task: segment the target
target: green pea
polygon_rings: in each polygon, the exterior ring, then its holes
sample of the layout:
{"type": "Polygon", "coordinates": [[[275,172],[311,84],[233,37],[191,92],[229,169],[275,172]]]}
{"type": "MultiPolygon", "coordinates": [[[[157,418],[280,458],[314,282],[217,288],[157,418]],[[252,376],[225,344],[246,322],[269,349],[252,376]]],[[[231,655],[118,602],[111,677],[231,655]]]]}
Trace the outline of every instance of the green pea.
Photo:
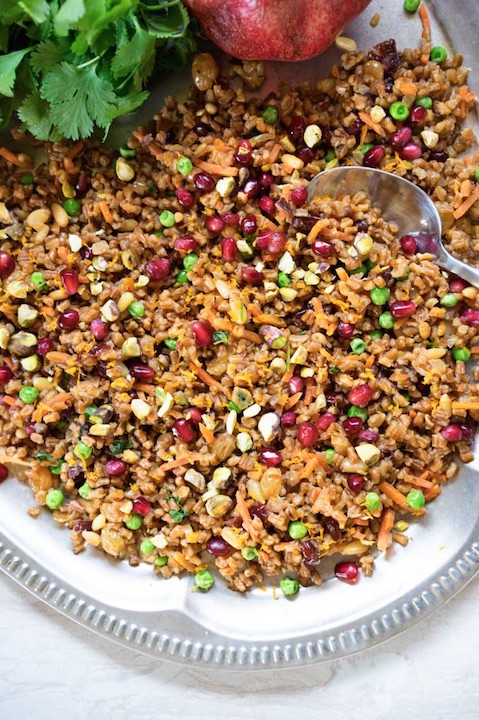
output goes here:
{"type": "Polygon", "coordinates": [[[389,288],[385,287],[374,287],[370,292],[370,297],[373,304],[380,306],[384,305],[388,301],[390,294],[389,288]]]}
{"type": "Polygon", "coordinates": [[[441,306],[449,308],[455,307],[458,303],[458,299],[455,293],[447,293],[441,298],[440,303],[441,306]]]}
{"type": "Polygon", "coordinates": [[[352,405],[348,410],[348,417],[358,417],[364,422],[366,422],[368,417],[368,413],[366,409],[358,406],[352,405]]]}
{"type": "Polygon", "coordinates": [[[361,355],[366,349],[366,343],[362,340],[359,338],[353,338],[350,342],[350,347],[351,349],[354,354],[361,355]]]}
{"type": "Polygon", "coordinates": [[[277,108],[273,106],[268,106],[262,113],[262,118],[266,124],[271,125],[275,124],[278,118],[278,112],[277,108]]]}
{"type": "Polygon", "coordinates": [[[173,227],[175,224],[175,220],[174,213],[168,210],[165,210],[160,214],[159,219],[160,223],[165,227],[173,227]]]}
{"type": "Polygon", "coordinates": [[[93,452],[93,448],[80,440],[74,449],[74,454],[81,459],[87,460],[91,456],[93,452]]]}
{"type": "Polygon", "coordinates": [[[468,362],[471,356],[471,352],[468,348],[462,347],[454,347],[452,350],[453,359],[457,361],[468,362]]]}
{"type": "Polygon", "coordinates": [[[285,287],[291,284],[292,280],[291,279],[287,274],[283,272],[279,272],[278,274],[277,281],[278,286],[281,288],[285,287]]]}
{"type": "Polygon", "coordinates": [[[365,497],[365,506],[370,512],[374,512],[378,509],[380,504],[380,500],[379,495],[375,492],[368,492],[365,497]]]}
{"type": "Polygon", "coordinates": [[[35,272],[30,275],[30,281],[40,290],[44,290],[48,288],[48,286],[42,273],[38,271],[35,272]]]}
{"type": "Polygon", "coordinates": [[[155,561],[155,565],[160,566],[165,566],[168,562],[168,556],[158,556],[158,557],[155,561]]]}
{"type": "Polygon", "coordinates": [[[176,276],[176,281],[181,285],[187,283],[189,279],[188,278],[187,272],[185,270],[181,270],[176,276]]]}
{"type": "Polygon", "coordinates": [[[333,462],[333,458],[336,452],[333,448],[327,448],[325,451],[326,458],[329,465],[332,465],[333,462]]]}
{"type": "Polygon", "coordinates": [[[432,107],[432,98],[428,96],[426,96],[418,99],[414,102],[416,106],[420,106],[426,109],[431,109],[432,107]]]}
{"type": "Polygon", "coordinates": [[[88,417],[92,416],[98,409],[97,406],[93,405],[89,405],[85,410],[85,415],[88,417]]]}
{"type": "Polygon", "coordinates": [[[30,173],[26,173],[20,177],[20,182],[21,184],[26,186],[28,185],[32,185],[34,180],[33,179],[33,175],[30,173]]]}
{"type": "Polygon", "coordinates": [[[242,548],[241,553],[242,557],[246,560],[251,561],[255,560],[258,556],[258,551],[253,547],[244,547],[246,548],[242,548]]]}
{"type": "Polygon", "coordinates": [[[138,514],[137,513],[133,513],[128,520],[126,520],[125,524],[129,529],[134,530],[138,530],[142,525],[143,521],[142,517],[138,514]]]}
{"type": "Polygon", "coordinates": [[[92,488],[90,487],[88,483],[84,483],[78,490],[79,495],[84,499],[88,499],[89,497],[90,492],[92,488]]]}
{"type": "Polygon", "coordinates": [[[425,503],[425,498],[423,493],[421,490],[413,489],[408,494],[406,498],[409,506],[410,507],[415,510],[418,510],[424,507],[425,503]]]}
{"type": "Polygon", "coordinates": [[[125,144],[124,144],[120,146],[119,151],[120,155],[125,159],[132,159],[136,157],[136,150],[132,148],[125,144]]]}
{"type": "Polygon", "coordinates": [[[140,552],[146,555],[149,555],[155,552],[156,548],[154,544],[148,539],[146,539],[142,541],[140,545],[140,552]]]}
{"type": "Polygon", "coordinates": [[[183,262],[183,266],[186,271],[188,271],[192,270],[197,261],[198,261],[199,257],[196,253],[190,253],[184,257],[183,262]]]}
{"type": "Polygon", "coordinates": [[[54,510],[59,508],[63,503],[65,498],[62,490],[58,488],[59,489],[52,489],[47,492],[45,500],[46,504],[50,510],[54,510]]]}
{"type": "Polygon", "coordinates": [[[298,540],[304,538],[308,534],[308,530],[305,524],[300,521],[291,521],[288,526],[288,532],[291,538],[298,540]]]}
{"type": "Polygon", "coordinates": [[[193,164],[189,158],[183,156],[179,158],[177,165],[178,172],[185,176],[187,176],[191,172],[193,168],[193,164]]]}
{"type": "Polygon", "coordinates": [[[370,149],[374,147],[374,144],[372,143],[366,143],[360,148],[359,152],[363,155],[365,155],[370,149]]]}
{"type": "Polygon", "coordinates": [[[26,385],[22,387],[19,392],[19,396],[23,403],[28,404],[34,404],[37,399],[39,395],[39,391],[35,387],[26,385]]]}
{"type": "Polygon", "coordinates": [[[389,329],[393,328],[394,324],[394,319],[389,311],[385,311],[379,316],[378,321],[381,328],[385,329],[389,329]]]}
{"type": "Polygon", "coordinates": [[[367,272],[367,268],[363,263],[361,266],[353,270],[349,271],[348,272],[349,275],[357,274],[361,273],[366,274],[367,272]]]}
{"type": "Polygon", "coordinates": [[[405,121],[409,115],[409,109],[406,104],[400,101],[392,103],[389,109],[389,112],[392,118],[399,121],[405,121]]]}
{"type": "Polygon", "coordinates": [[[168,349],[173,350],[175,351],[178,340],[178,338],[168,338],[164,340],[164,343],[168,349]]]}
{"type": "Polygon", "coordinates": [[[404,0],[404,8],[406,12],[411,13],[415,13],[417,10],[421,2],[421,0],[404,0]]]}
{"type": "Polygon", "coordinates": [[[143,303],[139,301],[133,301],[128,307],[128,311],[132,317],[137,318],[142,318],[145,314],[145,307],[143,303]]]}
{"type": "Polygon", "coordinates": [[[443,62],[447,59],[447,51],[441,46],[436,46],[431,49],[430,60],[439,64],[443,62]]]}
{"type": "Polygon", "coordinates": [[[330,162],[336,158],[336,154],[334,150],[331,148],[329,149],[328,149],[325,155],[325,158],[326,162],[330,162]]]}
{"type": "Polygon", "coordinates": [[[477,168],[474,172],[474,178],[477,183],[479,183],[479,168],[477,168]]]}
{"type": "Polygon", "coordinates": [[[299,583],[296,579],[288,577],[284,577],[280,582],[280,588],[285,596],[292,596],[297,594],[299,590],[299,583]]]}
{"type": "Polygon", "coordinates": [[[383,337],[384,333],[383,334],[382,330],[375,330],[371,332],[370,336],[371,340],[379,339],[383,337]]]}
{"type": "Polygon", "coordinates": [[[204,570],[195,574],[195,583],[196,587],[202,590],[207,591],[214,585],[214,578],[210,572],[206,570],[204,570]]]}
{"type": "Polygon", "coordinates": [[[63,202],[63,207],[69,216],[78,216],[81,210],[81,205],[79,201],[74,198],[68,198],[63,202]]]}

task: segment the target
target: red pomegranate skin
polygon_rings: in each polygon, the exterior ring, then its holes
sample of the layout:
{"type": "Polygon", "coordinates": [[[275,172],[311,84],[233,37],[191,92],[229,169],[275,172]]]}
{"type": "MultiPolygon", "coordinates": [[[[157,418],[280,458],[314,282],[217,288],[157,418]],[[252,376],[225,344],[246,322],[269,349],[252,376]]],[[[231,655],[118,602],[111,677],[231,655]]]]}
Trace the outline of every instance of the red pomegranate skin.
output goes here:
{"type": "Polygon", "coordinates": [[[184,0],[187,7],[200,24],[204,33],[228,54],[238,59],[255,60],[300,61],[316,56],[328,48],[346,25],[358,15],[369,4],[370,0],[184,0]]]}

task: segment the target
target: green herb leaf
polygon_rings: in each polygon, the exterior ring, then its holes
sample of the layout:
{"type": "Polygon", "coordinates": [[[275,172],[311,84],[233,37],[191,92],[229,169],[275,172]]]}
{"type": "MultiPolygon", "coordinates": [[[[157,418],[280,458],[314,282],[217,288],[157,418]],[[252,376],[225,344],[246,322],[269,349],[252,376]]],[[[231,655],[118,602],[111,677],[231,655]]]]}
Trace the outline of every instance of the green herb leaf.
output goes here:
{"type": "Polygon", "coordinates": [[[169,514],[175,522],[181,522],[184,518],[188,516],[188,512],[183,508],[181,508],[177,510],[169,510],[169,514]]]}
{"type": "Polygon", "coordinates": [[[30,48],[24,48],[24,49],[9,53],[0,57],[0,95],[3,95],[7,97],[13,97],[13,89],[15,82],[17,69],[22,60],[27,53],[30,52],[30,48]]]}
{"type": "Polygon", "coordinates": [[[34,136],[39,139],[44,141],[52,139],[52,121],[50,117],[50,107],[47,101],[43,100],[37,91],[35,91],[25,98],[25,99],[18,109],[18,115],[20,119],[34,136]]]}
{"type": "Polygon", "coordinates": [[[37,24],[44,22],[47,18],[49,14],[49,8],[47,0],[18,0],[18,6],[25,11],[30,18],[37,24]]]}
{"type": "Polygon", "coordinates": [[[56,42],[52,40],[48,40],[38,44],[31,54],[30,63],[33,71],[37,74],[42,74],[46,72],[66,57],[69,51],[69,45],[67,40],[65,45],[65,41],[56,42]]]}
{"type": "Polygon", "coordinates": [[[74,25],[85,13],[85,6],[83,0],[66,0],[64,1],[54,19],[54,28],[57,35],[61,37],[67,35],[69,31],[74,25]]]}
{"type": "Polygon", "coordinates": [[[117,455],[123,453],[124,451],[133,447],[132,443],[129,440],[127,436],[120,436],[114,439],[112,449],[112,454],[117,455]]]}
{"type": "Polygon", "coordinates": [[[229,339],[229,333],[230,332],[226,331],[219,330],[214,332],[212,337],[213,339],[213,344],[216,345],[223,344],[228,345],[230,344],[229,339]]]}
{"type": "Polygon", "coordinates": [[[35,455],[36,459],[41,461],[44,460],[53,461],[54,459],[52,455],[46,451],[42,450],[40,450],[35,455]]]}

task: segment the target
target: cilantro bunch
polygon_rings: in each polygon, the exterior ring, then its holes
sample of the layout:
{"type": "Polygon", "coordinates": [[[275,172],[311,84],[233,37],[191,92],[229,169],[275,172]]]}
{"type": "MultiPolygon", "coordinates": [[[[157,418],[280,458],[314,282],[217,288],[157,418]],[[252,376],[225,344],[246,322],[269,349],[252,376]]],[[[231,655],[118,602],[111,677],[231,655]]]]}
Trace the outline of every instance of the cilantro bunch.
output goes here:
{"type": "Polygon", "coordinates": [[[195,46],[195,33],[186,10],[180,0],[0,0],[0,127],[7,126],[15,110],[25,128],[39,140],[77,139],[89,137],[96,126],[106,133],[114,119],[137,109],[149,97],[145,86],[150,76],[161,68],[180,69],[195,46]]]}

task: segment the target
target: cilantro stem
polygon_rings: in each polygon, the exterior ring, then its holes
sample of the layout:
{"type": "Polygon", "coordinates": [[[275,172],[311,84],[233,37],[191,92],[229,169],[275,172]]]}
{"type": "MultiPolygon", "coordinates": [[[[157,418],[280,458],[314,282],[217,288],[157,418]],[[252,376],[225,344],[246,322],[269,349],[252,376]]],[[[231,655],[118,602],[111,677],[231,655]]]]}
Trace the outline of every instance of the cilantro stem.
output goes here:
{"type": "Polygon", "coordinates": [[[77,69],[82,69],[91,65],[97,62],[101,57],[104,53],[102,53],[102,55],[97,56],[88,61],[85,62],[77,66],[77,69]]]}

